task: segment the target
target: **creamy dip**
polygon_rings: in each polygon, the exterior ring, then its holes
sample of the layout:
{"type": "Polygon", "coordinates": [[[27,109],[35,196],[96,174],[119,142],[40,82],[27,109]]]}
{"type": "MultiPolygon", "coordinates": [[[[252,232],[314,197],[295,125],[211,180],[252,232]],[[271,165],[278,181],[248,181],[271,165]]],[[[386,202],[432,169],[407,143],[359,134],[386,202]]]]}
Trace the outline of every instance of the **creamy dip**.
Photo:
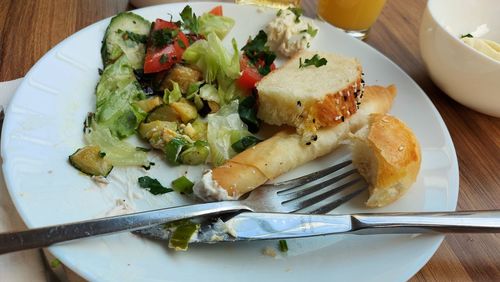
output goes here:
{"type": "Polygon", "coordinates": [[[212,170],[207,170],[203,175],[201,180],[194,185],[193,189],[193,193],[199,198],[205,201],[213,201],[232,200],[237,198],[229,196],[227,190],[218,184],[216,180],[214,180],[212,174],[212,170]]]}
{"type": "Polygon", "coordinates": [[[317,33],[318,29],[311,20],[302,17],[297,15],[289,9],[284,10],[280,10],[275,19],[266,26],[266,31],[268,38],[268,45],[273,51],[285,56],[290,57],[296,53],[309,47],[310,43],[317,33]]]}

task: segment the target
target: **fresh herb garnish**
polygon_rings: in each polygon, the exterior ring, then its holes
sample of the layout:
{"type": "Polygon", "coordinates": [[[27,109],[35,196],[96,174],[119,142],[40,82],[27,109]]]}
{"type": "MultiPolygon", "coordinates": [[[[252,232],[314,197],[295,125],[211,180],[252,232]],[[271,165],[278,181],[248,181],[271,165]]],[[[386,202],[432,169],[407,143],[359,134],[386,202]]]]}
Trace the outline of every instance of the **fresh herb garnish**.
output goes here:
{"type": "Polygon", "coordinates": [[[128,31],[125,31],[119,30],[116,32],[123,32],[122,37],[125,40],[129,40],[133,41],[137,43],[141,43],[145,44],[147,41],[147,35],[143,35],[128,31]]]}
{"type": "Polygon", "coordinates": [[[266,46],[267,40],[267,34],[261,29],[257,35],[254,39],[250,38],[245,46],[241,49],[248,58],[252,64],[256,67],[259,73],[264,76],[268,74],[271,70],[271,66],[276,58],[276,54],[270,50],[268,46],[266,46]]]}
{"type": "Polygon", "coordinates": [[[238,106],[238,113],[242,121],[248,126],[248,130],[252,133],[257,133],[260,127],[260,122],[257,118],[257,100],[252,94],[241,101],[238,106]]]}
{"type": "Polygon", "coordinates": [[[151,33],[151,37],[152,43],[155,47],[160,48],[172,43],[177,36],[179,31],[176,29],[171,29],[168,28],[164,29],[156,30],[151,33]]]}
{"type": "Polygon", "coordinates": [[[162,54],[159,61],[160,61],[161,64],[165,64],[168,60],[168,55],[166,54],[162,54]]]}
{"type": "Polygon", "coordinates": [[[304,68],[310,66],[314,66],[318,68],[322,66],[327,64],[327,60],[324,58],[319,57],[318,53],[317,55],[316,53],[312,58],[304,60],[304,64],[302,61],[302,58],[299,58],[299,68],[304,68]]]}
{"type": "Polygon", "coordinates": [[[289,7],[288,10],[290,10],[293,14],[294,12],[295,18],[295,23],[299,23],[300,21],[300,17],[303,13],[303,10],[300,8],[289,7]]]}
{"type": "Polygon", "coordinates": [[[279,245],[281,253],[282,252],[287,252],[288,250],[287,241],[285,240],[279,240],[279,245]]]}
{"type": "Polygon", "coordinates": [[[100,153],[99,151],[99,157],[104,158],[106,155],[106,153],[101,151],[100,153]]]}
{"type": "Polygon", "coordinates": [[[281,9],[277,12],[276,16],[279,17],[282,15],[283,10],[281,9]]]}
{"type": "Polygon", "coordinates": [[[183,148],[189,143],[186,141],[182,138],[177,137],[175,138],[174,138],[165,145],[165,155],[168,162],[172,165],[180,165],[179,156],[183,148]]]}
{"type": "Polygon", "coordinates": [[[463,35],[462,36],[461,34],[460,39],[465,38],[474,38],[472,37],[474,36],[469,33],[463,35]]]}
{"type": "Polygon", "coordinates": [[[317,35],[318,29],[314,29],[310,24],[308,24],[308,28],[301,31],[301,33],[308,33],[311,37],[315,37],[317,35]]]}
{"type": "Polygon", "coordinates": [[[248,148],[255,145],[260,142],[262,141],[255,136],[249,135],[242,138],[236,142],[231,145],[232,149],[236,152],[238,153],[242,152],[248,148]]]}
{"type": "Polygon", "coordinates": [[[152,178],[148,176],[138,177],[138,182],[140,187],[146,189],[151,193],[154,195],[163,194],[174,191],[173,189],[165,187],[156,179],[152,178]]]}
{"type": "Polygon", "coordinates": [[[178,39],[177,42],[179,46],[183,49],[186,49],[186,46],[184,42],[180,39],[178,39]]]}
{"type": "Polygon", "coordinates": [[[172,188],[176,191],[180,193],[186,194],[190,194],[194,191],[193,190],[194,183],[190,181],[187,177],[183,176],[180,177],[172,181],[172,188]]]}
{"type": "Polygon", "coordinates": [[[193,33],[198,34],[199,30],[199,24],[198,19],[195,13],[192,12],[192,9],[188,4],[182,11],[180,14],[183,24],[184,29],[190,30],[193,33]]]}

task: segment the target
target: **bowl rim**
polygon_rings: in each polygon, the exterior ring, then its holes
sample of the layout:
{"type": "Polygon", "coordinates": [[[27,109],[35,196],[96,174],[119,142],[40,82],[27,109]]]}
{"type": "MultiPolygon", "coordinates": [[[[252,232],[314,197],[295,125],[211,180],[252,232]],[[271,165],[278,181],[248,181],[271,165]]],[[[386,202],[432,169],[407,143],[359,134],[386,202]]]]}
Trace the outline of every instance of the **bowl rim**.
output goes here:
{"type": "MultiPolygon", "coordinates": [[[[445,28],[433,13],[433,11],[431,7],[432,3],[433,3],[441,0],[428,0],[426,6],[426,8],[432,18],[433,21],[450,37],[462,47],[460,48],[466,48],[463,50],[467,50],[471,51],[476,54],[476,57],[486,62],[489,62],[494,64],[500,66],[500,61],[494,59],[473,48],[452,34],[451,34],[449,30],[445,28]]],[[[454,1],[454,3],[458,3],[456,0],[454,1]]]]}

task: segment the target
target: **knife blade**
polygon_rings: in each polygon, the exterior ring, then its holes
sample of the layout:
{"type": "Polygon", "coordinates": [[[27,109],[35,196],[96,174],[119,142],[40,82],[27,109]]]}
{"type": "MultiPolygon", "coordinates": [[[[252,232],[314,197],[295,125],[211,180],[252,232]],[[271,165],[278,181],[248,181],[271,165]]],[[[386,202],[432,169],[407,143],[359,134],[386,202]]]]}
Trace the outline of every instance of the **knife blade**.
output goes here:
{"type": "MultiPolygon", "coordinates": [[[[297,238],[347,233],[359,235],[382,234],[410,234],[431,232],[450,233],[500,233],[500,211],[496,210],[486,211],[436,212],[402,213],[383,213],[340,215],[323,215],[243,212],[224,221],[220,220],[210,224],[204,223],[198,232],[191,238],[190,243],[208,243],[280,239],[297,238]]],[[[139,231],[140,234],[159,239],[169,239],[171,234],[160,226],[139,231]]]]}

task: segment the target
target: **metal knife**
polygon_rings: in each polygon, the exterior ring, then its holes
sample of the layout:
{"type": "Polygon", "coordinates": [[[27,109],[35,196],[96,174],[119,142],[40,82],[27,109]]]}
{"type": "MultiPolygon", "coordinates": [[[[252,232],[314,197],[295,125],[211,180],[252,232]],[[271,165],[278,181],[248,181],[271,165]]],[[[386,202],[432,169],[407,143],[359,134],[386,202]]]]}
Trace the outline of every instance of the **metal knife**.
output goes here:
{"type": "MultiPolygon", "coordinates": [[[[485,211],[438,212],[414,213],[386,213],[342,215],[322,215],[244,212],[237,215],[224,222],[220,221],[210,224],[204,224],[196,235],[191,238],[190,243],[208,243],[241,241],[296,238],[348,233],[359,235],[382,234],[405,234],[433,232],[446,233],[500,233],[500,211],[485,211]]],[[[158,239],[169,239],[170,233],[159,226],[138,231],[137,233],[158,239]]]]}

